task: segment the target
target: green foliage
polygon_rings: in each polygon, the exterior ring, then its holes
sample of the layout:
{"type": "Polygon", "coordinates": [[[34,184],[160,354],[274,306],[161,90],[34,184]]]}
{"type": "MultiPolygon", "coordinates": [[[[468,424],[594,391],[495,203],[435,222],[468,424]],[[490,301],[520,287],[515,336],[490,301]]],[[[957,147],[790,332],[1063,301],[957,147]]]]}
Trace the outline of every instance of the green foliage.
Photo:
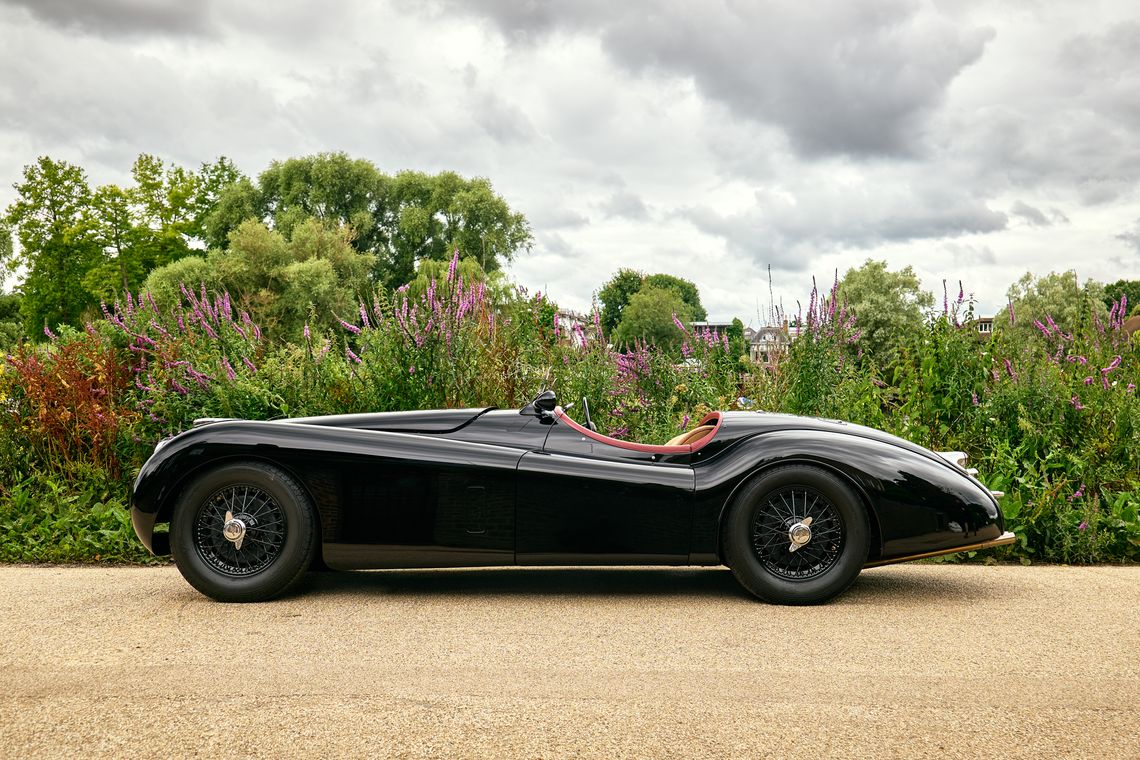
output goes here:
{"type": "Polygon", "coordinates": [[[62,324],[77,324],[84,310],[94,302],[79,278],[98,262],[99,250],[85,222],[85,213],[91,203],[92,195],[83,169],[63,161],[55,161],[45,156],[24,168],[23,181],[14,185],[19,197],[6,209],[5,223],[16,230],[20,245],[19,251],[8,259],[9,268],[24,267],[21,310],[27,335],[40,336],[45,329],[62,324]]]}
{"type": "Polygon", "coordinates": [[[100,302],[118,300],[125,291],[137,289],[150,271],[187,255],[205,233],[203,223],[226,183],[233,183],[239,175],[231,163],[223,158],[196,173],[144,153],[137,158],[131,171],[134,184],[125,188],[110,184],[91,190],[81,168],[45,157],[24,169],[24,182],[15,185],[19,197],[5,212],[4,222],[16,230],[21,244],[15,256],[8,247],[0,251],[0,259],[12,270],[22,266],[25,275],[20,285],[26,329],[30,335],[39,336],[44,328],[64,324],[78,327],[100,302]]]}
{"type": "Polygon", "coordinates": [[[598,291],[598,299],[602,303],[601,324],[605,334],[610,335],[615,331],[622,318],[622,314],[633,295],[637,293],[641,288],[644,277],[641,273],[631,269],[621,269],[598,291]]]}
{"type": "Polygon", "coordinates": [[[707,313],[701,303],[698,289],[693,282],[672,275],[659,273],[646,276],[642,284],[642,289],[655,288],[661,288],[674,291],[687,306],[691,314],[691,319],[695,321],[703,321],[707,319],[707,313]]]}
{"type": "Polygon", "coordinates": [[[692,321],[692,311],[675,290],[655,287],[643,287],[633,295],[623,311],[622,318],[611,338],[616,346],[629,346],[638,341],[647,342],[662,348],[671,349],[680,345],[683,334],[675,323],[675,318],[686,324],[692,321]]]}
{"type": "Polygon", "coordinates": [[[520,292],[498,297],[475,262],[421,265],[418,285],[348,303],[332,324],[308,317],[309,328],[291,341],[268,341],[244,307],[271,277],[298,284],[287,305],[261,304],[280,323],[300,320],[301,291],[328,295],[326,269],[345,256],[359,273],[369,268],[340,232],[308,218],[287,238],[253,221],[232,234],[230,250],[181,259],[173,265],[238,282],[249,290],[241,303],[207,285],[159,299],[127,297],[85,331],[64,330],[47,345],[22,344],[0,365],[0,561],[145,560],[131,533],[124,505],[133,476],[159,439],[206,415],[262,419],[334,413],[473,406],[519,407],[542,387],[555,387],[565,404],[586,396],[599,430],[618,437],[660,443],[697,423],[709,410],[743,408],[830,416],[885,429],[931,448],[965,450],[988,486],[1008,492],[1001,505],[1019,544],[984,556],[1060,562],[1140,561],[1140,403],[1134,386],[1140,373],[1140,348],[1123,333],[1120,318],[1080,321],[1072,331],[1042,322],[1033,341],[1018,340],[1012,332],[982,341],[970,327],[972,312],[959,300],[902,337],[889,364],[859,361],[862,327],[833,293],[810,299],[790,348],[763,365],[740,365],[733,329],[722,335],[672,324],[672,308],[685,306],[674,289],[641,288],[627,306],[636,317],[639,303],[666,302],[677,345],[669,349],[637,339],[617,352],[602,338],[599,313],[591,324],[566,326],[547,297],[520,292]],[[239,250],[241,262],[223,258],[239,250]]]}
{"type": "Polygon", "coordinates": [[[1080,286],[1075,270],[1062,273],[1051,273],[1039,278],[1028,272],[1008,289],[1007,295],[1016,319],[1001,318],[995,319],[994,332],[1014,341],[1036,341],[1041,335],[1033,323],[1056,324],[1067,332],[1091,329],[1096,322],[1105,323],[1109,311],[1104,302],[1105,287],[1091,279],[1080,286]]]}
{"type": "Polygon", "coordinates": [[[84,489],[77,491],[74,483],[57,481],[49,475],[38,473],[11,486],[0,500],[0,562],[38,563],[51,562],[112,562],[153,563],[162,561],[150,555],[135,537],[121,486],[102,482],[100,472],[92,469],[86,478],[78,478],[84,489]]]}
{"type": "Polygon", "coordinates": [[[1140,280],[1127,280],[1121,279],[1104,286],[1104,293],[1103,300],[1107,309],[1111,309],[1114,304],[1120,301],[1122,297],[1126,298],[1125,316],[1132,316],[1140,314],[1140,280]]]}
{"type": "Polygon", "coordinates": [[[143,287],[160,302],[167,305],[179,301],[183,284],[194,289],[203,284],[212,290],[224,290],[277,340],[299,340],[305,323],[312,321],[315,327],[332,327],[340,316],[355,312],[358,295],[370,291],[369,276],[375,257],[357,252],[352,246],[348,228],[333,229],[310,217],[293,227],[291,239],[255,220],[247,220],[231,232],[228,249],[211,251],[204,257],[190,256],[153,271],[143,287]]]}
{"type": "Polygon", "coordinates": [[[20,313],[20,309],[22,297],[17,293],[0,293],[0,352],[10,352],[24,337],[23,325],[20,313]]]}
{"type": "Polygon", "coordinates": [[[418,263],[425,260],[448,262],[454,250],[477,261],[486,272],[495,271],[519,251],[529,249],[532,242],[531,229],[522,214],[512,211],[486,178],[466,179],[451,171],[433,175],[409,171],[387,176],[368,160],[351,158],[343,153],[324,153],[274,162],[259,176],[257,184],[241,181],[227,187],[204,224],[209,245],[219,248],[243,221],[252,218],[264,221],[290,240],[300,224],[312,218],[334,227],[344,226],[352,230],[352,243],[358,252],[373,256],[372,280],[392,290],[414,278],[418,263]]]}
{"type": "Polygon", "coordinates": [[[659,318],[665,303],[679,305],[669,316],[668,322],[672,322],[671,315],[674,311],[685,323],[706,320],[707,313],[701,304],[698,290],[695,284],[682,278],[662,273],[646,275],[631,269],[620,269],[597,293],[602,304],[601,323],[603,330],[622,346],[636,339],[662,341],[662,345],[677,345],[680,335],[659,318]],[[653,290],[640,300],[630,323],[622,327],[622,323],[627,315],[627,308],[633,304],[638,294],[653,290]]]}
{"type": "Polygon", "coordinates": [[[838,285],[838,296],[856,316],[861,334],[860,345],[864,353],[881,366],[890,363],[897,355],[900,346],[907,338],[921,330],[924,318],[924,310],[931,308],[934,302],[933,294],[921,289],[919,280],[910,265],[897,272],[888,271],[886,261],[875,261],[868,259],[860,268],[848,270],[838,285]]]}

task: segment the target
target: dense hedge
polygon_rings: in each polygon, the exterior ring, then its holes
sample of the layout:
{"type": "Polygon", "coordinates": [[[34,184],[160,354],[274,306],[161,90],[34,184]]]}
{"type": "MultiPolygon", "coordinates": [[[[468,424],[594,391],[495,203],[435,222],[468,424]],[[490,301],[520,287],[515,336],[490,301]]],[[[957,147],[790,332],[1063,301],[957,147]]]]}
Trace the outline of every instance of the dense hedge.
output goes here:
{"type": "Polygon", "coordinates": [[[331,335],[306,328],[301,343],[272,343],[227,295],[183,288],[178,305],[163,310],[151,297],[128,297],[83,331],[65,331],[42,346],[21,346],[0,366],[0,561],[145,561],[146,555],[131,534],[125,507],[132,478],[157,441],[204,416],[263,419],[333,413],[466,406],[518,407],[542,387],[555,387],[566,400],[588,395],[598,428],[614,436],[662,442],[710,409],[762,409],[834,417],[879,427],[931,448],[965,449],[989,486],[1008,492],[1002,506],[1020,542],[994,556],[1075,563],[1135,561],[1140,557],[1140,407],[1135,388],[1140,353],[1122,331],[1115,310],[1107,325],[1091,320],[1066,332],[1044,319],[1033,341],[979,340],[974,330],[958,323],[959,302],[906,338],[893,365],[879,368],[860,355],[857,322],[830,298],[813,298],[790,350],[760,366],[730,355],[725,335],[686,332],[679,357],[645,344],[623,354],[608,349],[597,325],[562,327],[546,298],[521,294],[492,302],[483,285],[465,283],[454,269],[414,297],[408,290],[366,302],[331,335]]]}

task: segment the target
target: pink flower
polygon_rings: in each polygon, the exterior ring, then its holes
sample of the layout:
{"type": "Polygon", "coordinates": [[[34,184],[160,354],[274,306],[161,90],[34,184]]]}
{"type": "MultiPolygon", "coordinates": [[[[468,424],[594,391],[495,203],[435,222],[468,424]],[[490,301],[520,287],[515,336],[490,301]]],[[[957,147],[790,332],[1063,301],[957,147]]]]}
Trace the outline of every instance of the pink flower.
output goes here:
{"type": "Polygon", "coordinates": [[[338,320],[341,326],[353,334],[358,334],[361,332],[360,328],[343,320],[338,318],[338,320]]]}
{"type": "Polygon", "coordinates": [[[414,374],[416,370],[416,366],[412,365],[410,366],[409,367],[409,374],[414,374]]]}
{"type": "Polygon", "coordinates": [[[309,325],[306,323],[303,330],[303,336],[307,342],[311,340],[311,333],[309,325]]]}
{"type": "Polygon", "coordinates": [[[362,361],[361,358],[351,350],[351,348],[346,347],[346,357],[352,360],[356,363],[361,365],[362,361]]]}
{"type": "Polygon", "coordinates": [[[1088,527],[1087,521],[1083,521],[1078,525],[1078,530],[1082,532],[1086,530],[1088,527]]]}
{"type": "Polygon", "coordinates": [[[1081,403],[1078,396],[1074,395],[1071,399],[1071,405],[1077,410],[1081,410],[1085,408],[1081,403]]]}

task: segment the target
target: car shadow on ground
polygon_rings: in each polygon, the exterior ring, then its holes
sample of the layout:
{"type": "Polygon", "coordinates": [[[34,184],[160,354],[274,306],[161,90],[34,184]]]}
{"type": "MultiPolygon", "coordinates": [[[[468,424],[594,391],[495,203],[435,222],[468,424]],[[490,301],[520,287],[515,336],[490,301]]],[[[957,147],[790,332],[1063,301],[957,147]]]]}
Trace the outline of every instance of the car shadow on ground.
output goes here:
{"type": "MultiPolygon", "coordinates": [[[[343,572],[316,572],[308,574],[292,595],[329,597],[368,594],[399,596],[460,596],[483,597],[496,596],[537,597],[686,597],[731,598],[748,601],[753,598],[738,584],[728,568],[630,568],[626,567],[544,568],[495,568],[428,570],[390,570],[343,572]]],[[[874,569],[861,573],[850,590],[835,601],[842,603],[921,602],[988,595],[990,584],[984,577],[964,578],[959,574],[941,573],[928,566],[922,569],[899,567],[874,569]]]]}

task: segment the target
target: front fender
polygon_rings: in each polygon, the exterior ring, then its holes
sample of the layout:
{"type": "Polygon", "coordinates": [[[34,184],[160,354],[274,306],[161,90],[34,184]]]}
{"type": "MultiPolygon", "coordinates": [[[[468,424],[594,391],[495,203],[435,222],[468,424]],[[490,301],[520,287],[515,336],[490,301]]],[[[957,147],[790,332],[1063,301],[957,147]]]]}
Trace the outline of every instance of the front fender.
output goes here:
{"type": "Polygon", "coordinates": [[[871,546],[871,561],[932,552],[999,539],[1005,526],[995,498],[978,482],[932,452],[901,447],[886,441],[846,433],[817,430],[781,430],[759,434],[743,441],[714,459],[695,467],[698,504],[695,515],[694,554],[719,550],[719,526],[736,493],[751,479],[773,467],[786,464],[815,465],[837,473],[850,482],[865,501],[879,530],[879,546],[871,546]]]}

